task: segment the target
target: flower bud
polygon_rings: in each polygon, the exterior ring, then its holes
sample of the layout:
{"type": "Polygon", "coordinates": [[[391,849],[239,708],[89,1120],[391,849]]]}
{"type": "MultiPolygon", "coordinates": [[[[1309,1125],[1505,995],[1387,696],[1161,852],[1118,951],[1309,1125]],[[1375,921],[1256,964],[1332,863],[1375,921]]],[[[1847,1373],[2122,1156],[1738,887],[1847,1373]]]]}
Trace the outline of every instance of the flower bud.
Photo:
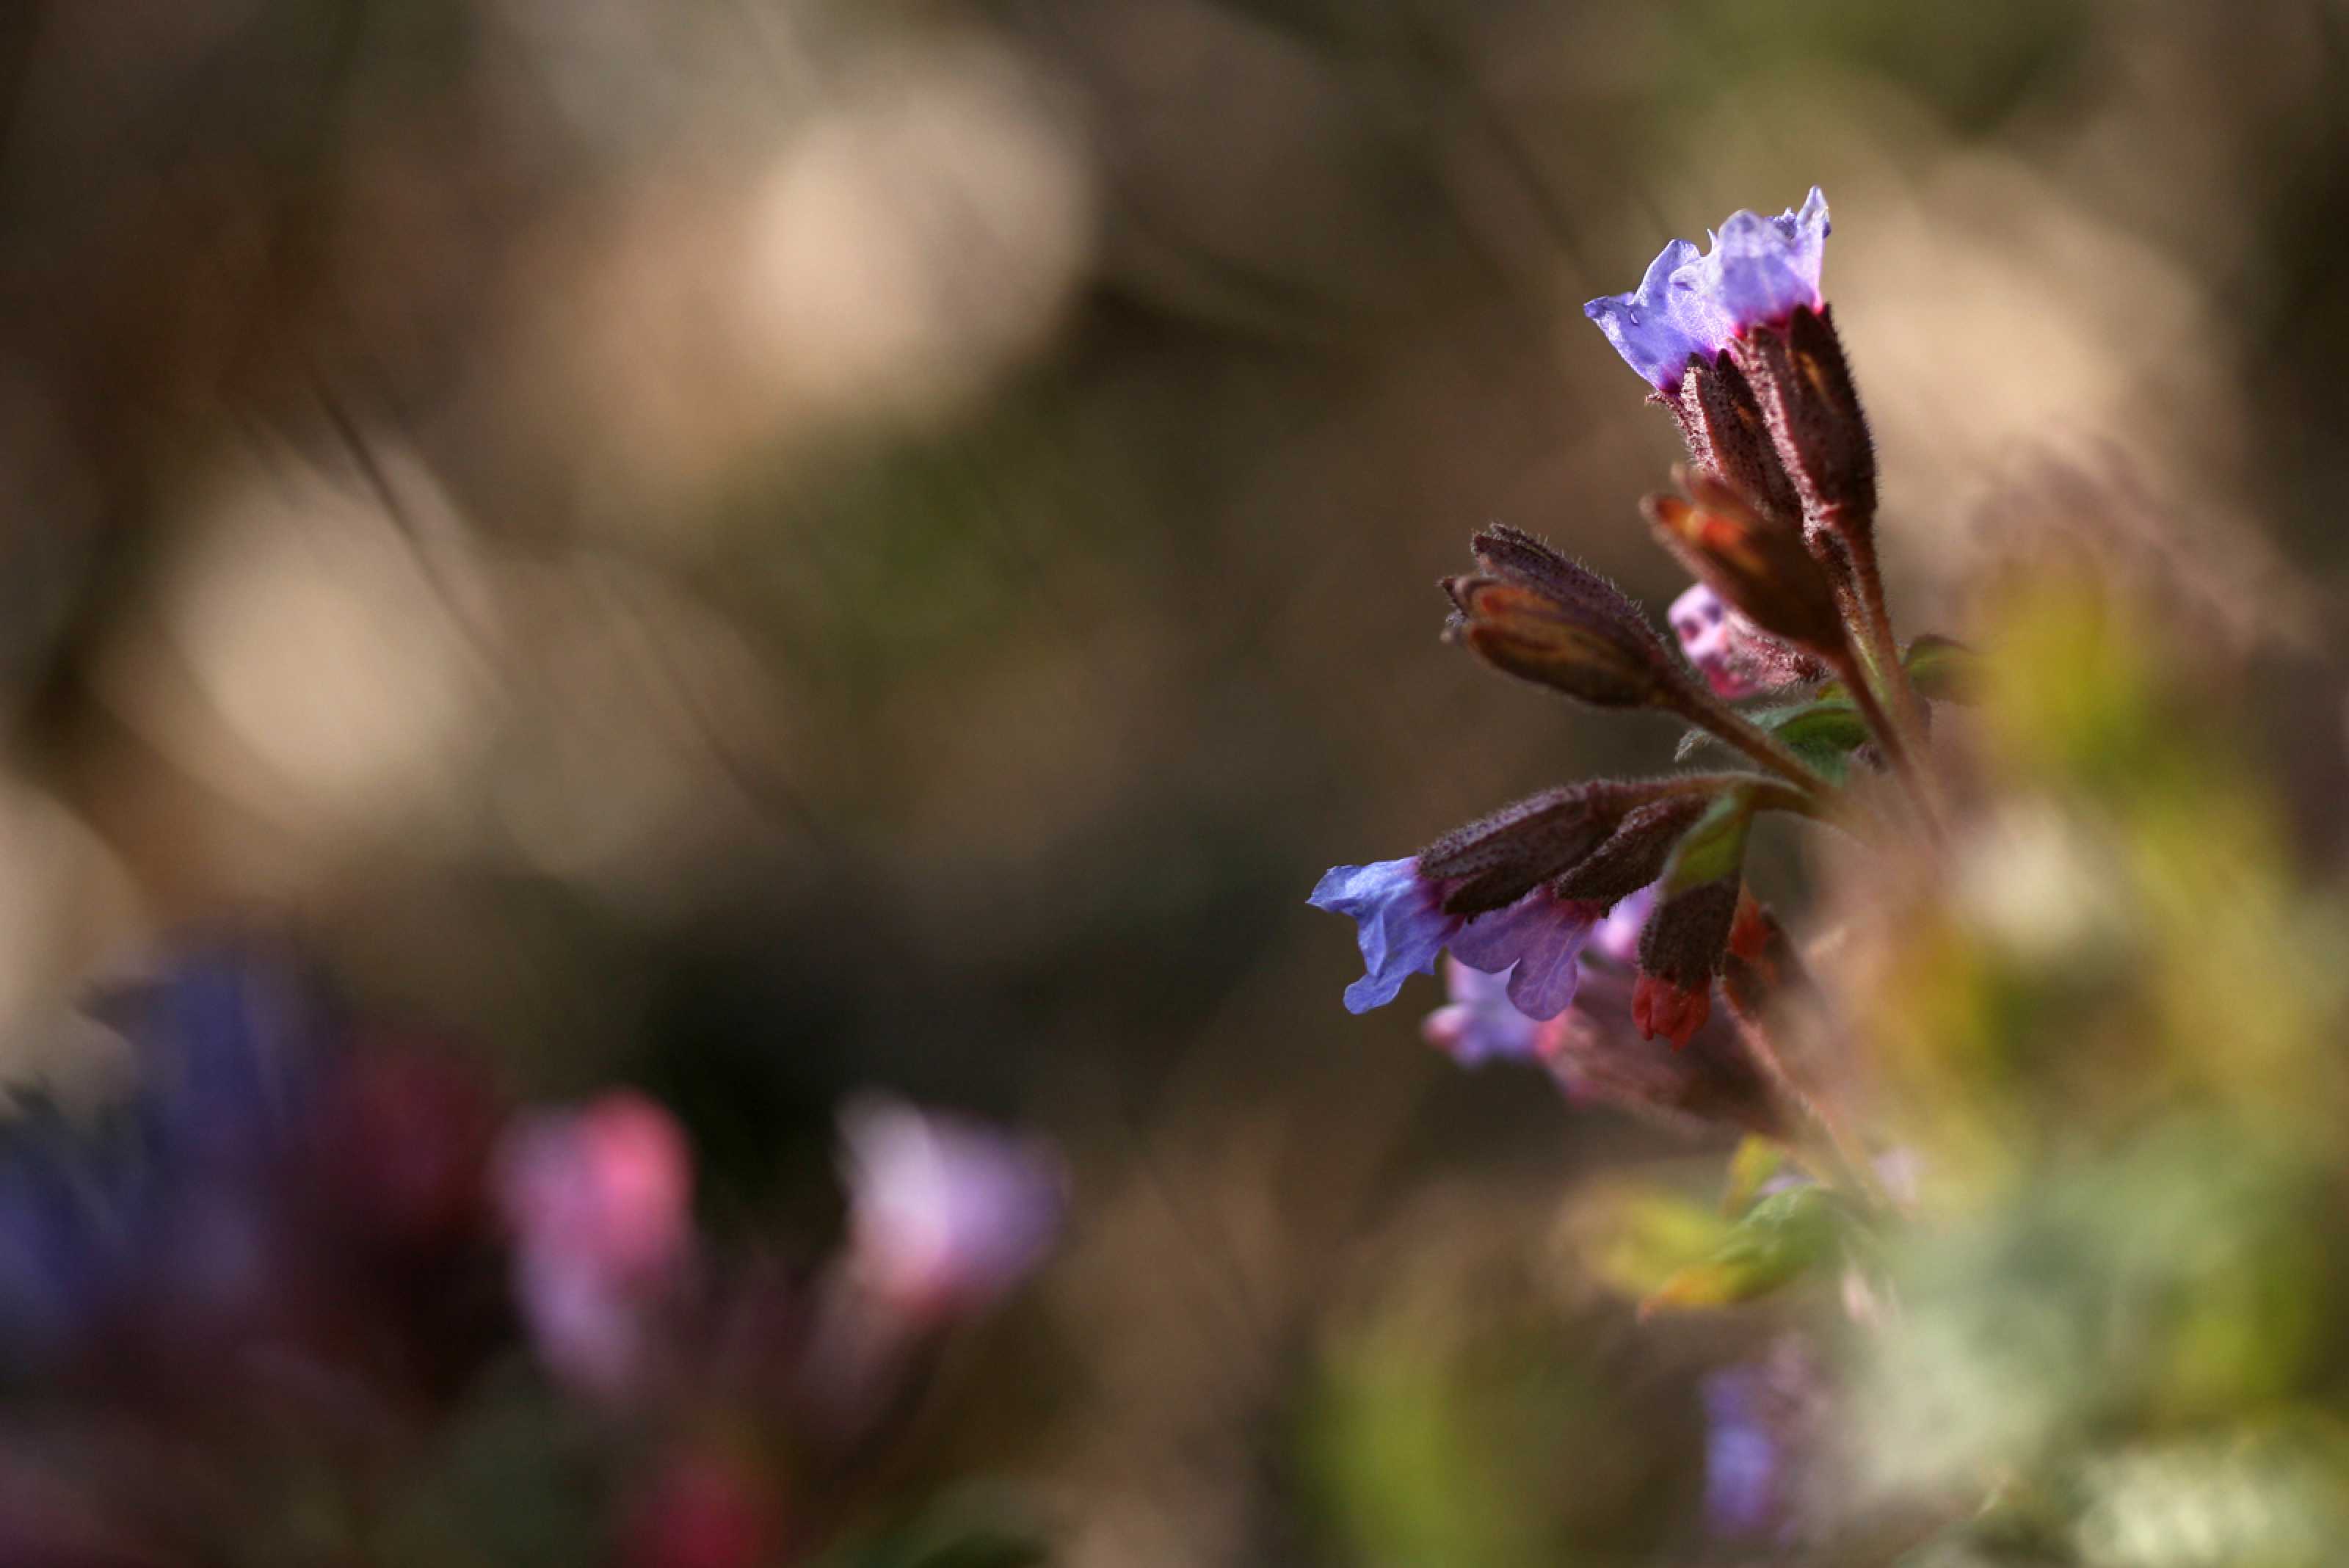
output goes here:
{"type": "Polygon", "coordinates": [[[1695,468],[1717,476],[1769,517],[1790,523],[1801,517],[1801,504],[1792,481],[1779,459],[1764,412],[1748,380],[1728,351],[1692,357],[1674,394],[1658,393],[1679,424],[1695,468]]]}
{"type": "Polygon", "coordinates": [[[1704,678],[1715,695],[1733,702],[1772,688],[1825,681],[1832,672],[1820,658],[1762,630],[1742,613],[1728,607],[1709,585],[1694,583],[1669,607],[1667,618],[1685,658],[1704,678]]]}
{"type": "Polygon", "coordinates": [[[1781,463],[1790,475],[1810,528],[1864,533],[1871,527],[1877,502],[1873,441],[1827,307],[1797,306],[1783,322],[1754,326],[1729,346],[1759,401],[1781,463]]]}
{"type": "Polygon", "coordinates": [[[1676,1049],[1684,1049],[1711,1015],[1710,984],[1684,989],[1644,972],[1637,981],[1632,1002],[1632,1019],[1642,1038],[1651,1040],[1661,1035],[1671,1042],[1676,1049]]]}
{"type": "Polygon", "coordinates": [[[1447,834],[1417,856],[1419,876],[1452,883],[1440,905],[1446,914],[1472,915],[1510,905],[1543,882],[1580,863],[1607,841],[1643,791],[1638,786],[1599,780],[1542,792],[1447,834]]]}
{"type": "Polygon", "coordinates": [[[1682,470],[1675,475],[1689,493],[1689,499],[1665,494],[1651,495],[1643,505],[1659,540],[1696,576],[1762,629],[1804,648],[1832,654],[1844,647],[1844,622],[1832,587],[1793,524],[1771,520],[1745,503],[1730,486],[1709,473],[1682,470]]]}
{"type": "Polygon", "coordinates": [[[1708,810],[1710,796],[1685,794],[1651,802],[1625,814],[1610,836],[1553,881],[1552,888],[1559,897],[1613,905],[1656,881],[1679,838],[1708,810]]]}
{"type": "Polygon", "coordinates": [[[1644,1037],[1667,1036],[1678,1045],[1684,1044],[1710,1012],[1712,981],[1721,971],[1738,906],[1742,879],[1734,874],[1700,885],[1660,903],[1642,932],[1640,952],[1640,982],[1634,995],[1634,1020],[1644,1037]]]}
{"type": "Polygon", "coordinates": [[[1632,603],[1609,582],[1517,530],[1496,526],[1477,535],[1473,543],[1485,574],[1447,578],[1444,585],[1456,609],[1445,632],[1496,668],[1603,708],[1679,707],[1692,692],[1692,679],[1632,603]]]}

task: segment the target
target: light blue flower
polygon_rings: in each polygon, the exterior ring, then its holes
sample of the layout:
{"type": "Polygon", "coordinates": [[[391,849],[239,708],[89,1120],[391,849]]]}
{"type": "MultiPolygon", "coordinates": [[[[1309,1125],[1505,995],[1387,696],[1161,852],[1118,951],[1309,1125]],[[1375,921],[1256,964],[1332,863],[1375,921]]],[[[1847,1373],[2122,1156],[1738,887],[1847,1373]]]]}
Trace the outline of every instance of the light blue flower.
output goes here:
{"type": "Polygon", "coordinates": [[[1702,254],[1685,239],[1670,241],[1650,267],[1636,291],[1590,300],[1584,309],[1628,363],[1654,387],[1668,391],[1677,388],[1692,356],[1714,356],[1733,338],[1754,327],[1783,321],[1800,306],[1820,308],[1824,244],[1831,224],[1822,191],[1814,186],[1803,206],[1769,218],[1746,209],[1732,214],[1711,237],[1711,248],[1702,254]]]}
{"type": "Polygon", "coordinates": [[[1331,868],[1308,898],[1312,907],[1355,919],[1365,971],[1344,993],[1347,1009],[1360,1014],[1392,1002],[1410,974],[1434,972],[1435,961],[1447,946],[1461,962],[1487,974],[1506,975],[1506,993],[1516,1008],[1537,1022],[1556,1017],[1571,1004],[1579,973],[1578,960],[1604,908],[1558,898],[1540,887],[1506,907],[1469,917],[1447,913],[1443,906],[1449,883],[1420,875],[1416,857],[1331,868]]]}

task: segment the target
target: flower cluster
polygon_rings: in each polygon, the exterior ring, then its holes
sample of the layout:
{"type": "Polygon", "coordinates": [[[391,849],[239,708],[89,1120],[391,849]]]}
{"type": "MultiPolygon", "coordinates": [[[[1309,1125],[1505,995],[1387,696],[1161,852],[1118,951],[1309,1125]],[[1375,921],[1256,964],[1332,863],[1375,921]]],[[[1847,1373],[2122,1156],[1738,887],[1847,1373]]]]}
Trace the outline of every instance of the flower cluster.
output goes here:
{"type": "MultiPolygon", "coordinates": [[[[1875,1236],[1910,1202],[1889,1151],[1857,1136],[1819,1060],[1826,1005],[1789,934],[1746,879],[1747,842],[1760,815],[1782,813],[1930,864],[1947,833],[1928,701],[1965,701],[1972,685],[1966,650],[1944,639],[1895,637],[1877,563],[1874,448],[1821,286],[1827,205],[1816,189],[1799,210],[1729,217],[1705,250],[1674,240],[1630,293],[1592,300],[1586,312],[1679,426],[1689,459],[1642,507],[1653,538],[1695,581],[1671,606],[1670,641],[1615,587],[1528,534],[1495,524],[1471,540],[1475,572],[1449,580],[1446,637],[1502,672],[1596,706],[1660,711],[1690,725],[1680,756],[1723,751],[1737,765],[1562,784],[1440,837],[1414,856],[1331,870],[1310,902],[1356,920],[1365,973],[1345,995],[1353,1012],[1383,1004],[1447,952],[1447,1002],[1426,1017],[1424,1036],[1462,1064],[1520,1062],[1544,1067],[1571,1097],[1743,1134],[1730,1173],[1729,1221],[1700,1214],[1692,1228],[1722,1227],[1717,1246],[1641,1284],[1645,1310],[1725,1305],[1767,1294],[1808,1273],[1836,1274],[1856,1320],[1873,1312],[1875,1236]]],[[[1797,1541],[1827,1391],[1817,1360],[1799,1334],[1707,1379],[1707,1532],[1725,1546],[1772,1550],[1797,1541]]]]}
{"type": "MultiPolygon", "coordinates": [[[[1464,1063],[1535,1059],[1598,1095],[1684,1113],[1696,1103],[1718,1119],[1784,1130],[1772,1082],[1785,1077],[1760,1034],[1759,1018],[1790,982],[1786,950],[1765,907],[1744,886],[1745,846],[1754,820],[1777,811],[1833,825],[1861,837],[1939,831],[1936,789],[1924,764],[1926,706],[1886,614],[1873,541],[1874,464],[1864,416],[1820,287],[1828,212],[1816,188],[1799,209],[1726,219],[1706,250],[1676,239],[1651,265],[1638,290],[1591,301],[1586,312],[1676,420],[1690,452],[1671,490],[1647,498],[1645,513],[1656,540],[1697,580],[1671,607],[1677,649],[1613,586],[1528,534],[1495,524],[1472,540],[1475,571],[1444,583],[1452,605],[1445,635],[1506,673],[1594,705],[1661,711],[1694,726],[1683,752],[1715,744],[1751,765],[1638,779],[1600,780],[1553,788],[1438,839],[1414,856],[1337,867],[1323,877],[1310,902],[1355,920],[1365,972],[1345,993],[1359,1013],[1393,1000],[1412,973],[1431,973],[1448,950],[1453,1001],[1428,1020],[1428,1037],[1464,1063]],[[1679,1072],[1658,1073],[1626,1036],[1707,1044],[1679,1072]],[[1898,778],[1902,793],[1866,783],[1878,774],[1898,778]]],[[[1775,1082],[1783,1099],[1808,1104],[1799,1086],[1775,1082]]]]}
{"type": "MultiPolygon", "coordinates": [[[[642,1564],[770,1564],[819,1551],[848,1521],[829,1500],[912,1408],[943,1334],[1003,1298],[1043,1259],[1061,1222],[1065,1179],[1048,1149],[972,1121],[877,1096],[852,1101],[841,1118],[845,1242],[813,1271],[784,1271],[763,1250],[720,1243],[696,1223],[692,1140],[670,1110],[636,1091],[614,1091],[576,1108],[513,1106],[472,1060],[422,1034],[351,1020],[294,954],[243,940],[196,950],[99,1007],[136,1055],[136,1090],[97,1118],[70,1116],[26,1092],[0,1133],[0,1378],[13,1397],[0,1428],[0,1559],[12,1563],[234,1561],[272,1529],[286,1501],[249,1477],[314,1474],[329,1495],[308,1505],[340,1518],[349,1498],[429,1497],[419,1457],[465,1445],[469,1423],[539,1419],[591,1431],[611,1456],[607,1506],[577,1521],[591,1541],[560,1559],[642,1564]],[[539,1395],[520,1398],[503,1367],[535,1362],[539,1395]]],[[[388,1560],[352,1538],[330,1560],[388,1560]]]]}

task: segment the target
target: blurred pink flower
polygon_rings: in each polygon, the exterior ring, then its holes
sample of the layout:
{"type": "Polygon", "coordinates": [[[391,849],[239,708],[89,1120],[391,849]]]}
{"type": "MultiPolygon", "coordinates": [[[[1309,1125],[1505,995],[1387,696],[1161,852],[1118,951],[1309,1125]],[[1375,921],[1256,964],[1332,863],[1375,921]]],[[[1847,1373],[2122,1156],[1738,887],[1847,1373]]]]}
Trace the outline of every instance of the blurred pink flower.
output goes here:
{"type": "Polygon", "coordinates": [[[1039,1263],[1058,1235],[1065,1207],[1065,1177],[1059,1159],[1039,1143],[1012,1137],[963,1118],[926,1112],[893,1098],[872,1096],[853,1101],[842,1113],[843,1172],[850,1198],[850,1266],[858,1282],[911,1317],[934,1318],[978,1309],[1006,1293],[1039,1263]]]}
{"type": "Polygon", "coordinates": [[[497,1163],[498,1198],[515,1235],[515,1283],[520,1303],[545,1361],[557,1375],[603,1395],[624,1393],[643,1373],[649,1351],[650,1319],[681,1282],[692,1256],[690,1149],[670,1113],[640,1095],[619,1091],[576,1111],[543,1113],[525,1120],[506,1140],[497,1163]]]}
{"type": "Polygon", "coordinates": [[[1591,936],[1588,950],[1625,969],[1636,968],[1640,937],[1657,899],[1657,885],[1649,884],[1619,901],[1598,924],[1591,936]]]}
{"type": "Polygon", "coordinates": [[[1740,618],[1709,587],[1700,583],[1688,588],[1671,605],[1667,617],[1690,662],[1704,675],[1716,696],[1731,701],[1745,698],[1762,689],[1739,659],[1736,646],[1740,618]]]}

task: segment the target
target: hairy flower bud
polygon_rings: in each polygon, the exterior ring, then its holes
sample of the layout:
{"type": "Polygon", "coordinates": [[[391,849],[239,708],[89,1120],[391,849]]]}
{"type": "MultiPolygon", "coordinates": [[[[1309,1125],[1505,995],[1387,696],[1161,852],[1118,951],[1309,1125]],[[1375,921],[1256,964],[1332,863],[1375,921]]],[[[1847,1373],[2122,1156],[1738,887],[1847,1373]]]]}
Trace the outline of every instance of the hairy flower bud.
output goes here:
{"type": "Polygon", "coordinates": [[[1553,881],[1551,889],[1560,897],[1613,905],[1657,880],[1679,838],[1706,812],[1712,798],[1702,794],[1683,794],[1655,801],[1626,813],[1610,836],[1553,881]]]}
{"type": "Polygon", "coordinates": [[[1456,608],[1445,632],[1503,671],[1556,689],[1599,707],[1682,707],[1692,691],[1692,677],[1628,597],[1608,581],[1518,530],[1495,525],[1471,541],[1484,573],[1446,579],[1443,585],[1456,608]]]}
{"type": "Polygon", "coordinates": [[[1810,529],[1859,533],[1871,528],[1877,502],[1873,441],[1827,306],[1798,306],[1785,321],[1753,327],[1729,345],[1761,406],[1781,463],[1791,476],[1810,529]]]}
{"type": "Polygon", "coordinates": [[[1649,496],[1643,505],[1658,539],[1692,573],[1762,629],[1804,648],[1832,655],[1844,647],[1845,628],[1834,590],[1794,525],[1764,516],[1715,475],[1682,469],[1674,476],[1688,493],[1688,499],[1663,493],[1649,496]]]}
{"type": "Polygon", "coordinates": [[[1712,981],[1721,971],[1738,906],[1741,878],[1733,874],[1696,887],[1660,903],[1642,932],[1639,958],[1642,979],[1634,999],[1635,1022],[1646,1038],[1661,1033],[1682,1045],[1709,1012],[1712,981]]]}
{"type": "Polygon", "coordinates": [[[1657,393],[1652,400],[1665,404],[1677,421],[1695,467],[1718,477],[1765,514],[1789,524],[1801,516],[1801,502],[1777,452],[1760,403],[1732,354],[1725,351],[1692,357],[1675,390],[1657,393]]]}
{"type": "Polygon", "coordinates": [[[1473,915],[1514,902],[1543,882],[1582,861],[1605,842],[1640,795],[1634,786],[1596,780],[1578,785],[1555,788],[1521,800],[1442,836],[1417,856],[1419,876],[1452,883],[1439,905],[1446,914],[1473,915]]]}

